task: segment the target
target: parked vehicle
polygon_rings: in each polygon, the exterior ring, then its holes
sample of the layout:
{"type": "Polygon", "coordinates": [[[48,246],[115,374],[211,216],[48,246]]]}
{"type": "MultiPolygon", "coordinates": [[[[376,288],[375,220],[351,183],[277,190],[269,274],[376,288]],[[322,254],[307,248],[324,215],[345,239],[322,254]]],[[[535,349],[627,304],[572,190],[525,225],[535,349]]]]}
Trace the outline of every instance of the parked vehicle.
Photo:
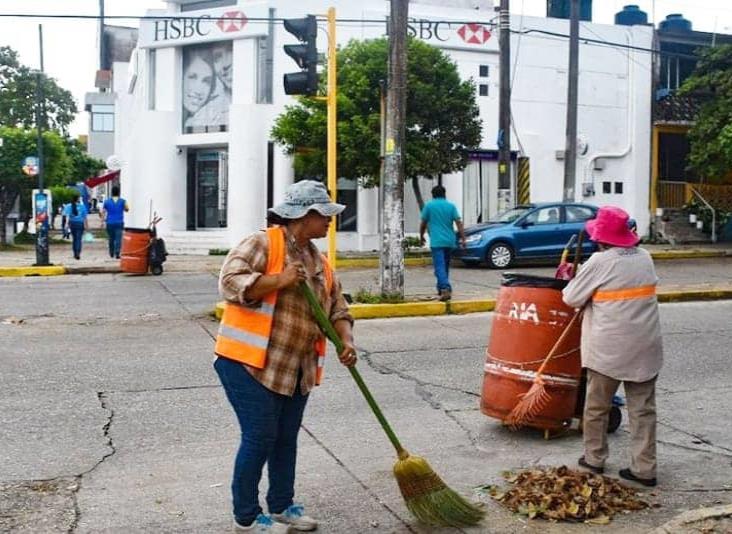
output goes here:
{"type": "MultiPolygon", "coordinates": [[[[585,221],[596,216],[597,206],[581,203],[561,203],[557,202],[520,205],[498,215],[494,220],[472,226],[465,229],[466,245],[464,249],[456,249],[453,256],[467,265],[476,265],[483,262],[492,268],[500,269],[505,268],[520,260],[559,259],[566,244],[572,235],[577,233],[584,228],[585,221]]],[[[583,242],[583,257],[595,251],[596,245],[588,239],[583,242]]]]}

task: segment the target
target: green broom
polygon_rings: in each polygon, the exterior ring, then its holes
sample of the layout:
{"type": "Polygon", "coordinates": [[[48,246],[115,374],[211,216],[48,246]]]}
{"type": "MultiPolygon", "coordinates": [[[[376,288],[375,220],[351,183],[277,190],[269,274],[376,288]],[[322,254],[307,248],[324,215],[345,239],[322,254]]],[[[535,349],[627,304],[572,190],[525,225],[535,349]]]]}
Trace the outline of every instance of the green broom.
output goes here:
{"type": "MultiPolygon", "coordinates": [[[[394,474],[408,509],[420,522],[435,526],[450,526],[457,527],[475,525],[483,519],[485,512],[475,504],[470,502],[447,486],[444,482],[433,470],[425,459],[411,455],[402,446],[354,365],[350,366],[349,371],[396,451],[398,459],[393,468],[394,474]]],[[[318,323],[325,334],[335,346],[339,355],[345,346],[329,320],[316,297],[307,283],[301,282],[300,287],[309,304],[318,323]]]]}

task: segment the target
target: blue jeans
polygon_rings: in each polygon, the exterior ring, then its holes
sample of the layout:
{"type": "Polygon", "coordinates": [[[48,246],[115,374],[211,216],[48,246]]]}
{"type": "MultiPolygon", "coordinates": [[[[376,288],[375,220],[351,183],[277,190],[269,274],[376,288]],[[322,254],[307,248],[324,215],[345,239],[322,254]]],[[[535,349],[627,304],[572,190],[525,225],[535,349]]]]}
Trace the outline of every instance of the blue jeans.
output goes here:
{"type": "Polygon", "coordinates": [[[80,257],[82,246],[82,240],[84,232],[84,224],[81,222],[69,222],[70,231],[72,236],[72,246],[74,257],[80,257]]]}
{"type": "Polygon", "coordinates": [[[108,239],[109,251],[110,257],[119,257],[120,253],[123,229],[123,223],[107,223],[106,228],[108,239]]]}
{"type": "Polygon", "coordinates": [[[227,397],[235,412],[241,428],[241,442],[235,461],[232,485],[233,506],[235,519],[242,525],[249,525],[263,510],[259,504],[258,489],[265,461],[268,465],[269,489],[266,497],[269,513],[281,513],[293,503],[297,445],[297,439],[308,397],[300,393],[299,379],[293,397],[277,394],[267,389],[251,376],[243,364],[219,356],[214,364],[227,397]]]}
{"type": "Polygon", "coordinates": [[[446,290],[453,291],[449,280],[449,267],[451,256],[452,248],[446,247],[437,247],[431,249],[434,272],[437,282],[437,289],[438,293],[442,290],[446,290]]]}

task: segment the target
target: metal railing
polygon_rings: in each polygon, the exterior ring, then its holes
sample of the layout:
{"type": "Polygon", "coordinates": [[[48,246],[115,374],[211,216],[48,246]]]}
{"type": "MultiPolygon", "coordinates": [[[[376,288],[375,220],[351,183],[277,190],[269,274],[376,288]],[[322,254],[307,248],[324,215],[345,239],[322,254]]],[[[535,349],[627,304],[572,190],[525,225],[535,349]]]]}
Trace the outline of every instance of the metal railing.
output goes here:
{"type": "Polygon", "coordinates": [[[704,208],[710,210],[712,215],[711,228],[711,240],[714,244],[717,240],[716,235],[716,211],[712,206],[704,197],[694,186],[690,186],[689,188],[693,195],[697,197],[702,203],[704,208]]]}

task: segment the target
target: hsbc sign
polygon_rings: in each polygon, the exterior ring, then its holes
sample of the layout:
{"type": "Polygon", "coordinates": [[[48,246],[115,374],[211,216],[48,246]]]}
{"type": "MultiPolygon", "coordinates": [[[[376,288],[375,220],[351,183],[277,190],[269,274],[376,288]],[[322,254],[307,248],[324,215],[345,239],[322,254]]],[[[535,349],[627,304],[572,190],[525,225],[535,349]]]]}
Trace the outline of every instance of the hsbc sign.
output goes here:
{"type": "Polygon", "coordinates": [[[441,48],[498,52],[498,32],[494,23],[488,22],[468,22],[462,21],[440,20],[430,17],[413,17],[408,20],[407,32],[410,37],[416,38],[441,48]]]}
{"type": "Polygon", "coordinates": [[[148,18],[143,20],[140,27],[139,47],[144,48],[175,46],[225,40],[260,36],[266,34],[267,24],[249,24],[249,18],[259,18],[266,19],[269,15],[269,9],[268,4],[246,3],[246,10],[229,7],[216,10],[207,10],[203,13],[195,11],[172,15],[168,11],[158,10],[148,11],[147,16],[157,18],[148,18]]]}

